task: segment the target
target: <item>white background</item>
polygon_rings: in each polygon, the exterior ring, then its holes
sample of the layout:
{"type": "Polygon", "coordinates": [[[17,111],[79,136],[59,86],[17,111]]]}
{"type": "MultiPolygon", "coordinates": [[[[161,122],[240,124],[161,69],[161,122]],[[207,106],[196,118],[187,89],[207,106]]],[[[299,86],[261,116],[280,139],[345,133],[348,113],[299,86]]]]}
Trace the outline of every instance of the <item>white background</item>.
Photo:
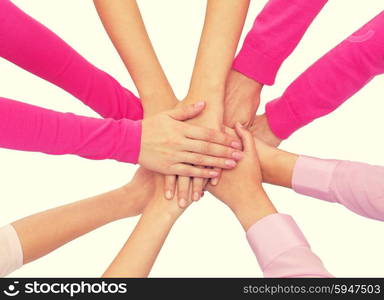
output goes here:
{"type": "MultiPolygon", "coordinates": [[[[24,216],[110,190],[129,181],[137,167],[111,161],[93,161],[71,156],[50,156],[37,153],[27,153],[0,149],[0,224],[4,225],[24,216]]],[[[241,276],[258,277],[262,275],[255,258],[247,243],[242,229],[228,208],[211,196],[206,196],[203,200],[189,208],[174,227],[151,273],[153,277],[184,276],[208,277],[213,276],[241,276]]],[[[301,196],[280,187],[266,186],[267,191],[279,210],[293,216],[330,272],[337,276],[384,276],[383,241],[384,225],[355,215],[340,206],[301,196]]],[[[307,126],[281,145],[283,149],[316,157],[354,160],[384,165],[382,134],[384,104],[383,100],[384,78],[375,79],[334,113],[307,126]]],[[[177,0],[139,0],[145,22],[159,57],[179,98],[185,97],[204,15],[205,1],[177,0]]],[[[89,60],[118,79],[121,83],[134,90],[131,80],[102,27],[91,1],[65,0],[14,0],[16,4],[55,32],[89,60]]],[[[384,9],[383,0],[352,1],[338,0],[329,2],[312,25],[298,47],[281,68],[274,86],[263,90],[261,110],[266,102],[280,95],[288,84],[318,58],[384,9]]],[[[130,234],[138,218],[132,218],[110,224],[72,242],[51,254],[16,271],[11,276],[100,276],[130,234]]],[[[0,64],[1,96],[57,110],[92,116],[97,115],[65,92],[1,59],[0,64]]],[[[243,36],[250,28],[255,17],[267,0],[253,0],[243,36]]]]}

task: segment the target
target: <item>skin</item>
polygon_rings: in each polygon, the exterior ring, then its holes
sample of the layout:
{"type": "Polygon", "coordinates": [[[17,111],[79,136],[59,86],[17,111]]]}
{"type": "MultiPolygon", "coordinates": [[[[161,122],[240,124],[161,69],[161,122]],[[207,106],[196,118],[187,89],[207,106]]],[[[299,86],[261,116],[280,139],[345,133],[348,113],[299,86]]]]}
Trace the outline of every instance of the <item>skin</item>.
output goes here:
{"type": "MultiPolygon", "coordinates": [[[[178,102],[156,55],[148,35],[136,1],[116,0],[112,2],[108,0],[94,0],[95,6],[106,30],[129,72],[137,88],[144,107],[145,118],[159,112],[159,103],[161,101],[166,110],[172,108],[178,104],[178,102]]],[[[176,186],[177,180],[175,176],[167,176],[165,183],[165,194],[168,199],[172,199],[176,186]]],[[[188,195],[189,184],[179,184],[179,189],[184,189],[188,195]]],[[[180,181],[185,181],[189,182],[189,177],[185,177],[180,181]]],[[[164,111],[163,107],[160,111],[164,111]]]]}
{"type": "Polygon", "coordinates": [[[137,172],[131,182],[122,187],[106,193],[32,215],[14,222],[12,224],[16,231],[22,245],[24,264],[28,263],[41,257],[51,252],[69,242],[97,228],[114,221],[124,218],[140,214],[150,198],[152,194],[151,190],[153,185],[153,173],[141,168],[137,172]]]}
{"type": "MultiPolygon", "coordinates": [[[[162,190],[162,178],[155,181],[153,188],[153,198],[149,202],[143,213],[141,218],[131,235],[114,260],[104,273],[102,277],[147,277],[171,229],[184,210],[177,205],[176,200],[172,201],[168,201],[163,197],[162,190]]],[[[230,207],[235,214],[245,230],[262,218],[266,216],[277,212],[272,203],[262,188],[262,173],[254,140],[250,132],[248,131],[238,123],[235,130],[242,140],[244,147],[244,159],[240,162],[238,167],[232,171],[224,172],[222,178],[217,186],[209,186],[210,192],[230,207]],[[235,183],[234,178],[238,178],[238,176],[242,176],[241,189],[235,183]]]]}
{"type": "Polygon", "coordinates": [[[274,147],[276,147],[280,145],[282,141],[282,140],[277,137],[272,131],[268,123],[268,122],[267,118],[265,114],[261,115],[256,116],[251,126],[250,125],[250,130],[254,136],[268,144],[274,147]]]}
{"type": "MultiPolygon", "coordinates": [[[[235,53],[244,24],[249,5],[250,0],[229,0],[225,1],[217,0],[208,0],[207,4],[205,21],[194,66],[189,90],[187,95],[183,102],[188,104],[203,100],[207,102],[207,107],[205,111],[195,119],[187,121],[200,126],[217,130],[221,130],[223,126],[224,110],[224,101],[226,81],[232,64],[235,53]]],[[[205,182],[200,178],[194,178],[192,183],[187,177],[179,180],[178,191],[179,206],[183,207],[188,204],[188,195],[190,192],[193,196],[193,200],[197,201],[201,196],[205,182]]],[[[234,157],[234,159],[240,160],[241,156],[234,157]]],[[[218,179],[211,183],[217,185],[218,179]]],[[[170,195],[174,192],[170,190],[170,195]]]]}
{"type": "Polygon", "coordinates": [[[236,123],[236,131],[243,141],[244,149],[244,157],[236,169],[230,172],[223,172],[220,182],[217,186],[209,186],[208,189],[212,194],[226,204],[234,213],[245,230],[267,215],[277,213],[277,211],[269,199],[262,186],[262,172],[254,140],[250,132],[245,129],[240,123],[236,123]],[[235,178],[239,178],[240,175],[242,179],[240,189],[236,182],[235,178]]]}
{"type": "MultiPolygon", "coordinates": [[[[176,197],[171,201],[166,200],[163,194],[164,176],[141,167],[136,173],[131,182],[122,187],[106,193],[42,212],[19,220],[12,223],[19,237],[23,251],[24,264],[37,259],[51,252],[69,242],[97,228],[114,221],[143,213],[135,229],[119,253],[103,275],[105,277],[147,277],[171,229],[184,210],[178,206],[176,197]]],[[[236,169],[223,172],[221,180],[217,186],[208,186],[209,191],[228,206],[234,213],[245,230],[264,217],[277,212],[262,187],[262,181],[290,188],[293,171],[298,155],[293,154],[274,148],[255,138],[243,127],[238,123],[236,127],[236,132],[242,140],[244,147],[244,157],[236,169]],[[239,176],[243,178],[240,189],[236,184],[236,180],[239,176]]]]}
{"type": "Polygon", "coordinates": [[[200,169],[192,166],[191,164],[203,164],[207,166],[226,168],[224,169],[236,167],[236,162],[233,158],[233,153],[238,153],[234,150],[241,147],[237,139],[225,133],[220,132],[186,123],[181,121],[189,120],[200,114],[205,109],[205,102],[198,102],[194,104],[179,106],[170,111],[157,114],[142,121],[142,131],[139,164],[151,170],[164,174],[174,174],[186,176],[193,176],[207,178],[217,177],[219,173],[205,169],[200,169]]]}
{"type": "Polygon", "coordinates": [[[255,119],[257,110],[260,103],[260,96],[263,86],[263,85],[252,79],[234,70],[231,70],[227,80],[225,95],[225,103],[224,122],[226,126],[233,128],[237,121],[248,128],[252,125],[255,119]]]}
{"type": "Polygon", "coordinates": [[[176,200],[168,201],[164,196],[163,192],[164,178],[159,176],[154,182],[152,189],[153,195],[134,230],[116,257],[103,275],[103,277],[147,277],[171,229],[184,210],[179,207],[176,200]]]}

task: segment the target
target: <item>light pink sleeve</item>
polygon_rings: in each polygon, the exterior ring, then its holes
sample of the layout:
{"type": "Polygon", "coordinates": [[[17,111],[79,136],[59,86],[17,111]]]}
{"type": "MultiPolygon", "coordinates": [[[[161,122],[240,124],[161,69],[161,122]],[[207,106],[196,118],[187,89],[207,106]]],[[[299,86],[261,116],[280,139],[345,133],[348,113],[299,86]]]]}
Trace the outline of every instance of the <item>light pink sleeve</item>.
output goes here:
{"type": "Polygon", "coordinates": [[[117,119],[126,118],[134,120],[143,119],[143,111],[140,100],[132,93],[123,87],[111,76],[91,64],[53,32],[18,8],[10,0],[0,0],[0,56],[26,70],[60,87],[80,100],[103,117],[117,119]]]}
{"type": "Polygon", "coordinates": [[[263,218],[249,228],[247,232],[247,239],[257,259],[265,277],[333,277],[328,272],[319,258],[312,252],[306,239],[292,217],[284,214],[273,214],[263,218]]]}
{"type": "Polygon", "coordinates": [[[281,139],[286,139],[295,131],[316,119],[333,111],[364,86],[377,75],[384,73],[384,12],[381,13],[317,61],[296,79],[285,91],[281,97],[266,104],[266,115],[270,126],[275,135],[281,139]]]}
{"type": "Polygon", "coordinates": [[[364,163],[336,160],[326,160],[304,156],[300,156],[296,163],[292,178],[292,186],[295,191],[299,193],[326,201],[338,203],[346,207],[357,214],[369,218],[384,221],[384,167],[370,165],[364,163]]]}
{"type": "Polygon", "coordinates": [[[141,138],[141,121],[135,121],[127,119],[116,120],[112,119],[103,119],[79,116],[69,113],[62,113],[23,103],[4,98],[0,98],[0,147],[17,150],[30,151],[36,151],[55,155],[68,154],[72,154],[91,159],[113,159],[122,162],[133,163],[137,163],[140,150],[141,138]]]}
{"type": "Polygon", "coordinates": [[[0,229],[0,277],[3,277],[20,268],[23,264],[23,254],[21,244],[19,240],[18,236],[15,230],[12,225],[6,225],[0,229]]]}
{"type": "Polygon", "coordinates": [[[250,32],[247,35],[243,45],[233,64],[234,69],[251,78],[263,84],[271,85],[274,83],[276,75],[282,63],[293,51],[314,19],[328,0],[270,0],[257,17],[250,32]]]}

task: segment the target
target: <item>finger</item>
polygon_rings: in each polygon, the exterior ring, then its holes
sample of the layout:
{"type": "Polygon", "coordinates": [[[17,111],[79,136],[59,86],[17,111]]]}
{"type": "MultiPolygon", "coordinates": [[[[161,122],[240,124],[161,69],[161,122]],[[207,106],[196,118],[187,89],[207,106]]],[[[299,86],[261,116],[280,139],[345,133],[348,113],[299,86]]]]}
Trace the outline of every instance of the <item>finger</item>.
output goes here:
{"type": "Polygon", "coordinates": [[[169,200],[173,199],[175,191],[176,185],[176,176],[172,175],[169,175],[165,176],[165,183],[164,187],[165,193],[165,198],[169,200]]]}
{"type": "Polygon", "coordinates": [[[220,145],[203,141],[190,140],[186,140],[184,144],[182,150],[186,151],[204,154],[217,157],[234,159],[234,160],[238,161],[239,160],[243,157],[243,153],[241,151],[235,150],[233,148],[220,145]]]}
{"type": "Polygon", "coordinates": [[[174,164],[170,169],[170,173],[181,176],[194,177],[209,178],[213,178],[219,175],[218,174],[217,172],[210,169],[200,169],[200,168],[189,165],[188,164],[178,163],[179,164],[174,164]]]}
{"type": "Polygon", "coordinates": [[[242,146],[240,140],[236,137],[230,135],[213,129],[205,128],[192,125],[186,125],[184,130],[184,134],[187,138],[209,142],[219,144],[241,150],[242,146]]]}
{"type": "Polygon", "coordinates": [[[177,180],[177,188],[178,200],[178,204],[180,208],[185,208],[189,205],[190,199],[190,191],[191,179],[188,177],[183,176],[179,176],[177,180]]]}
{"type": "Polygon", "coordinates": [[[234,168],[237,164],[236,160],[230,159],[219,158],[215,157],[201,154],[189,152],[184,152],[180,157],[179,161],[185,163],[201,166],[214,167],[226,169],[230,169],[234,168]]]}
{"type": "Polygon", "coordinates": [[[192,183],[192,196],[193,201],[197,201],[202,197],[202,193],[204,184],[204,179],[202,178],[193,178],[192,183]]]}
{"type": "Polygon", "coordinates": [[[221,175],[222,170],[218,168],[216,168],[212,169],[220,174],[216,177],[210,180],[211,185],[216,186],[219,182],[221,175]]]}
{"type": "Polygon", "coordinates": [[[205,101],[201,101],[196,103],[187,105],[180,105],[173,109],[168,112],[168,115],[174,119],[180,121],[184,121],[192,118],[197,116],[198,115],[203,111],[205,107],[205,101]]]}
{"type": "Polygon", "coordinates": [[[242,140],[243,145],[244,149],[244,152],[255,152],[255,145],[253,137],[251,133],[246,129],[238,122],[237,122],[235,126],[237,134],[239,135],[242,140]]]}

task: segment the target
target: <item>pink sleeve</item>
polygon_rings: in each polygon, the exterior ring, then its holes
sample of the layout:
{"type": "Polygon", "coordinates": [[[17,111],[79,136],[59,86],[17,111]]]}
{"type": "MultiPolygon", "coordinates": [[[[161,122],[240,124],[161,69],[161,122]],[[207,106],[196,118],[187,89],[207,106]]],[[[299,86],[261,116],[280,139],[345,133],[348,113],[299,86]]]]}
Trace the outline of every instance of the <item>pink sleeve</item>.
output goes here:
{"type": "Polygon", "coordinates": [[[281,97],[270,102],[266,106],[266,115],[270,126],[275,135],[281,139],[287,139],[293,132],[314,120],[333,111],[370,81],[375,76],[384,72],[384,11],[316,62],[303,73],[289,86],[281,97]]]}
{"type": "Polygon", "coordinates": [[[249,228],[247,232],[247,239],[257,259],[265,277],[333,277],[325,268],[320,259],[312,252],[306,239],[292,217],[282,214],[273,214],[263,218],[249,228]]]}
{"type": "Polygon", "coordinates": [[[21,244],[19,240],[18,236],[15,230],[12,225],[6,225],[0,229],[0,277],[3,277],[20,268],[23,264],[23,254],[21,244]]]}
{"type": "Polygon", "coordinates": [[[257,17],[251,30],[247,35],[243,45],[233,64],[234,69],[251,78],[263,84],[271,85],[274,83],[277,72],[283,62],[293,51],[314,19],[328,0],[270,0],[261,12],[257,17]]]}
{"type": "Polygon", "coordinates": [[[91,159],[114,159],[118,161],[130,163],[137,163],[140,149],[141,131],[141,121],[136,121],[125,119],[118,120],[110,119],[102,119],[78,116],[71,113],[62,113],[19,102],[4,98],[0,98],[0,147],[11,149],[27,151],[37,151],[49,154],[72,154],[91,159]]]}
{"type": "Polygon", "coordinates": [[[36,75],[58,86],[79,99],[103,117],[117,119],[126,118],[134,120],[143,119],[143,111],[140,100],[129,91],[124,88],[112,77],[94,66],[87,61],[66,43],[51,31],[18,8],[8,0],[0,0],[0,56],[7,60],[36,75]]]}
{"type": "Polygon", "coordinates": [[[377,166],[356,162],[336,160],[326,160],[308,157],[304,156],[300,156],[296,163],[292,178],[292,185],[294,190],[299,193],[326,201],[339,203],[355,213],[368,218],[384,221],[384,167],[377,166]]]}

